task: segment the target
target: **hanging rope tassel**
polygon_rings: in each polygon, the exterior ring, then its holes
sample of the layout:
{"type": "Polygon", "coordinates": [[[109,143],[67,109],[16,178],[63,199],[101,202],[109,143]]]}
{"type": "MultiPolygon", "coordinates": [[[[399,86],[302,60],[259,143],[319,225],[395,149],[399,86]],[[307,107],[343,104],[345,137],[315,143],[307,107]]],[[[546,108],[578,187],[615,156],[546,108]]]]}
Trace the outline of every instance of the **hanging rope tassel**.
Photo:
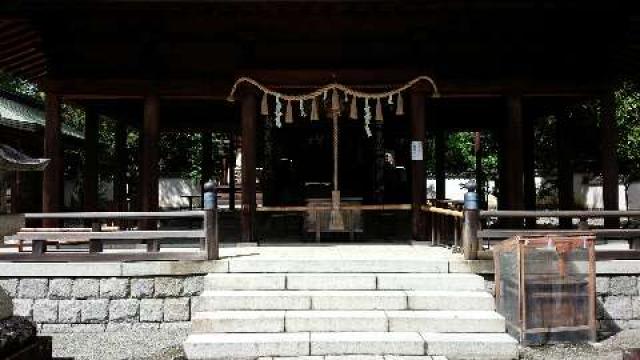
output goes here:
{"type": "Polygon", "coordinates": [[[383,122],[383,117],[381,101],[378,97],[376,107],[376,111],[375,120],[379,122],[383,122]]]}
{"type": "Polygon", "coordinates": [[[350,111],[350,119],[357,120],[358,118],[357,104],[357,100],[355,96],[354,95],[351,102],[350,111]]]}
{"type": "Polygon", "coordinates": [[[261,102],[261,115],[266,116],[269,114],[267,93],[264,93],[261,102]]]}
{"type": "Polygon", "coordinates": [[[400,116],[404,115],[403,99],[401,93],[398,93],[397,106],[396,111],[396,115],[400,116]]]}
{"type": "Polygon", "coordinates": [[[312,102],[310,120],[313,121],[317,121],[319,120],[318,107],[317,99],[315,98],[313,98],[312,102]]]}
{"type": "Polygon", "coordinates": [[[287,101],[287,105],[285,115],[285,123],[291,124],[292,122],[293,124],[293,113],[291,101],[287,101]]]}

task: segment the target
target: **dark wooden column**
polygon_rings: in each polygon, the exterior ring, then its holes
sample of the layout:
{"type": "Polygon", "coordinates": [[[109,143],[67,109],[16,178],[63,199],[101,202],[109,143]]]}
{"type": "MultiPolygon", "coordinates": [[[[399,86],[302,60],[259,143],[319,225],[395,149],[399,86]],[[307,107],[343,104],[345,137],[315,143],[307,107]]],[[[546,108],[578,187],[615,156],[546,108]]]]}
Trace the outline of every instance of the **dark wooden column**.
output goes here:
{"type": "Polygon", "coordinates": [[[85,115],[85,140],[84,144],[85,154],[85,159],[83,173],[83,210],[91,212],[97,211],[98,203],[98,144],[99,122],[98,114],[92,108],[87,108],[85,115]]]}
{"type": "Polygon", "coordinates": [[[127,127],[125,123],[119,123],[115,128],[115,162],[116,160],[114,179],[114,201],[118,211],[125,211],[129,210],[127,207],[127,193],[126,189],[128,164],[127,149],[127,127]]]}
{"type": "Polygon", "coordinates": [[[254,242],[256,238],[255,233],[256,193],[256,122],[257,106],[256,95],[248,91],[243,94],[241,102],[242,150],[242,199],[241,218],[242,242],[254,242]]]}
{"type": "Polygon", "coordinates": [[[384,164],[385,160],[384,141],[384,131],[382,122],[375,122],[374,129],[374,149],[375,153],[374,174],[374,201],[377,203],[383,203],[384,201],[385,188],[384,179],[384,164]]]}
{"type": "MultiPolygon", "coordinates": [[[[61,102],[60,98],[57,94],[47,93],[45,103],[45,115],[46,121],[44,133],[44,158],[51,159],[43,174],[43,181],[42,208],[43,212],[56,212],[60,211],[61,207],[63,184],[63,146],[61,136],[61,102]]],[[[46,219],[42,225],[46,227],[56,227],[59,221],[52,219],[46,219]]]]}
{"type": "MultiPolygon", "coordinates": [[[[142,139],[141,189],[142,211],[149,212],[158,211],[158,198],[159,192],[158,188],[159,172],[159,151],[158,147],[159,139],[159,110],[160,102],[158,96],[154,95],[150,95],[145,98],[144,103],[144,113],[142,139]]],[[[142,223],[145,229],[155,229],[157,224],[155,221],[143,221],[142,223]]]]}
{"type": "MultiPolygon", "coordinates": [[[[421,208],[425,201],[425,171],[424,154],[422,158],[417,160],[413,159],[411,161],[412,197],[411,207],[412,215],[412,239],[418,241],[425,241],[425,235],[424,220],[421,208]]],[[[412,143],[417,142],[421,148],[422,152],[424,152],[424,146],[426,138],[425,123],[426,119],[426,93],[421,89],[415,89],[411,94],[411,139],[412,143]]]]}
{"type": "Polygon", "coordinates": [[[443,130],[438,130],[435,135],[435,166],[436,188],[436,199],[441,200],[446,199],[446,182],[445,159],[446,145],[445,134],[443,130]]]}
{"type": "Polygon", "coordinates": [[[213,152],[213,139],[211,131],[205,131],[201,133],[201,188],[207,181],[212,180],[214,171],[213,152]]]}
{"type": "MultiPolygon", "coordinates": [[[[535,166],[535,155],[534,157],[535,145],[534,118],[530,117],[525,117],[523,125],[523,195],[524,209],[529,210],[535,210],[536,208],[535,166]]],[[[535,228],[536,224],[536,218],[525,218],[527,228],[535,228]]]]}
{"type": "MultiPolygon", "coordinates": [[[[556,141],[558,180],[557,184],[558,188],[559,209],[563,210],[573,210],[575,206],[574,201],[572,151],[572,134],[568,117],[562,115],[557,117],[556,130],[556,141]]],[[[572,222],[570,218],[559,218],[559,227],[567,229],[572,227],[572,222]]]]}
{"type": "MultiPolygon", "coordinates": [[[[602,126],[601,130],[602,138],[602,157],[603,195],[603,204],[605,210],[618,210],[619,206],[618,187],[618,172],[617,143],[618,139],[615,109],[615,95],[612,91],[605,93],[601,100],[602,116],[602,126]]],[[[605,227],[619,227],[619,219],[615,218],[605,218],[605,227]]]]}
{"type": "Polygon", "coordinates": [[[229,156],[228,158],[229,176],[228,190],[229,194],[229,209],[233,211],[236,209],[236,203],[235,199],[236,193],[236,181],[235,177],[236,165],[236,147],[238,143],[237,136],[236,138],[235,134],[230,134],[229,139],[229,156]]]}
{"type": "Polygon", "coordinates": [[[518,95],[512,95],[507,97],[507,106],[508,112],[505,139],[505,182],[506,191],[501,194],[506,197],[511,210],[520,210],[524,209],[524,189],[523,152],[523,129],[522,106],[522,97],[518,95]]]}

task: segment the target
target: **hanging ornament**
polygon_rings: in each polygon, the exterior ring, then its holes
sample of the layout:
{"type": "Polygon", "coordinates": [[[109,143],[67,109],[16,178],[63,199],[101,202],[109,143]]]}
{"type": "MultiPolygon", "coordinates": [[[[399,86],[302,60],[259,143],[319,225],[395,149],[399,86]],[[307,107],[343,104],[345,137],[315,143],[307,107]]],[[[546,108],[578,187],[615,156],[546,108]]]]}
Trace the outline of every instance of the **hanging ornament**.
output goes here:
{"type": "Polygon", "coordinates": [[[383,122],[383,118],[382,107],[380,98],[377,99],[376,109],[376,113],[375,117],[376,121],[381,122],[383,122]]]}
{"type": "Polygon", "coordinates": [[[371,137],[373,135],[369,126],[372,119],[371,109],[369,103],[369,98],[365,98],[364,117],[365,127],[365,131],[367,135],[367,137],[371,137]]]}
{"type": "Polygon", "coordinates": [[[390,105],[393,105],[393,99],[392,95],[389,95],[387,103],[390,105]]]}
{"type": "Polygon", "coordinates": [[[299,106],[300,116],[302,117],[306,117],[307,115],[305,111],[304,104],[304,100],[300,99],[299,102],[299,106]]]}
{"type": "Polygon", "coordinates": [[[325,89],[323,92],[323,101],[326,101],[328,96],[328,90],[325,89]]]}
{"type": "Polygon", "coordinates": [[[347,103],[348,103],[348,95],[346,91],[345,90],[344,97],[344,102],[347,103]]]}
{"type": "Polygon", "coordinates": [[[358,116],[357,107],[357,100],[355,96],[354,95],[351,101],[350,112],[350,119],[357,120],[358,116]]]}
{"type": "Polygon", "coordinates": [[[291,100],[288,100],[287,102],[287,106],[285,114],[285,123],[291,124],[292,122],[293,124],[293,112],[292,107],[291,100]]]}
{"type": "Polygon", "coordinates": [[[396,115],[400,116],[404,115],[403,100],[401,93],[398,93],[396,115]]]}
{"type": "Polygon", "coordinates": [[[313,121],[319,121],[318,108],[317,98],[313,98],[312,101],[311,111],[310,120],[313,121]]]}
{"type": "Polygon", "coordinates": [[[283,114],[282,113],[282,104],[279,95],[276,95],[275,115],[275,119],[276,127],[281,128],[282,126],[281,118],[283,114]]]}
{"type": "Polygon", "coordinates": [[[268,110],[269,112],[268,105],[268,101],[267,94],[266,91],[263,95],[261,102],[261,115],[266,116],[268,115],[268,110]]]}
{"type": "Polygon", "coordinates": [[[331,111],[334,112],[339,112],[340,110],[340,103],[338,91],[337,89],[334,89],[332,96],[331,111]]]}

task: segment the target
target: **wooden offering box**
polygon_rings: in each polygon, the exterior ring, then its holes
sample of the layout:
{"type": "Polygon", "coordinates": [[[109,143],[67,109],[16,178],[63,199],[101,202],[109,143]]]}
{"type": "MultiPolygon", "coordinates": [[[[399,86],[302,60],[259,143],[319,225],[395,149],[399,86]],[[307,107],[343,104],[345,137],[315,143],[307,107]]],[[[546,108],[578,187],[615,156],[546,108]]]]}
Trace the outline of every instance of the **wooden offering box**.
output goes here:
{"type": "Polygon", "coordinates": [[[494,248],[496,292],[496,305],[498,312],[505,316],[508,332],[527,345],[568,342],[574,343],[579,342],[596,341],[595,266],[594,236],[588,233],[569,236],[549,235],[532,237],[518,236],[505,241],[494,248]]]}

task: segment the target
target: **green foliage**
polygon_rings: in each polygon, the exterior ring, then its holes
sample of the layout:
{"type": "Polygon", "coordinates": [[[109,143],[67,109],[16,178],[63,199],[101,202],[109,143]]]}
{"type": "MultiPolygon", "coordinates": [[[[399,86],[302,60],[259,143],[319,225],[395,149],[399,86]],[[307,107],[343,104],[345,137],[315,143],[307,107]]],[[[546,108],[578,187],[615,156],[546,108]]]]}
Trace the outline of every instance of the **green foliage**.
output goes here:
{"type": "Polygon", "coordinates": [[[618,129],[618,143],[617,152],[619,160],[620,173],[623,181],[627,186],[632,182],[640,180],[640,92],[635,84],[625,83],[616,93],[616,114],[618,129]]]}

